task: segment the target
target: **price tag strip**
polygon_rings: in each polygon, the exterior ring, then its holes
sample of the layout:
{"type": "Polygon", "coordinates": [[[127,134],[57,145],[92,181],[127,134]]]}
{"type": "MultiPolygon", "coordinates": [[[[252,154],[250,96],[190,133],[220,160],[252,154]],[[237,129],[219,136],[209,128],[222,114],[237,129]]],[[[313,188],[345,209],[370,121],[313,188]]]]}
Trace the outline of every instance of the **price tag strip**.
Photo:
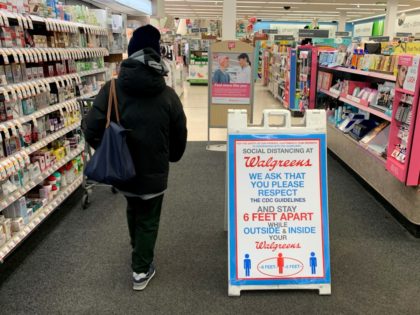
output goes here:
{"type": "Polygon", "coordinates": [[[229,110],[228,115],[228,243],[229,275],[228,292],[229,296],[239,296],[242,290],[305,289],[318,290],[321,295],[331,295],[327,183],[326,138],[326,113],[322,110],[308,110],[305,114],[306,126],[291,126],[291,113],[287,110],[264,110],[263,115],[263,127],[248,127],[246,110],[229,110]],[[284,117],[285,127],[270,127],[269,118],[274,115],[284,117]]]}

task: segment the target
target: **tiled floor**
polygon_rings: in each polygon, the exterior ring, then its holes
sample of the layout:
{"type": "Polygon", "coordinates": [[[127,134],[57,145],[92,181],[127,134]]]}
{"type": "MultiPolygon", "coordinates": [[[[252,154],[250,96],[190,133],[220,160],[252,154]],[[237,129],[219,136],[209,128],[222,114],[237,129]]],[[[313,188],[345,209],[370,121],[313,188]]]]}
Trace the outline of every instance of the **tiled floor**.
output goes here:
{"type": "MultiPolygon", "coordinates": [[[[183,95],[181,98],[188,121],[188,141],[207,141],[208,136],[208,132],[207,128],[208,124],[208,86],[191,86],[186,81],[183,95]]],[[[255,86],[254,109],[254,123],[258,123],[261,122],[262,114],[262,109],[275,108],[281,108],[280,102],[274,99],[274,98],[267,89],[267,88],[257,83],[255,86]]],[[[226,140],[226,129],[211,129],[211,140],[220,141],[226,140]]]]}

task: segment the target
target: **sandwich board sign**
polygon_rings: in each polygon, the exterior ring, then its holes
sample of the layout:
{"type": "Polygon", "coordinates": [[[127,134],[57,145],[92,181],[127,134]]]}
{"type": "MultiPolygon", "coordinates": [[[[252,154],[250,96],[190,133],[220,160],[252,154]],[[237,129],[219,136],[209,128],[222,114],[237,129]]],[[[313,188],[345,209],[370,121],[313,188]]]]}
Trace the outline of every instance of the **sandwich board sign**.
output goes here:
{"type": "Polygon", "coordinates": [[[228,273],[229,277],[228,292],[229,296],[239,296],[242,290],[305,289],[316,289],[322,295],[331,295],[327,182],[326,139],[326,114],[324,110],[307,110],[305,114],[305,126],[291,126],[291,113],[287,110],[264,110],[263,115],[263,125],[259,127],[247,126],[247,110],[228,110],[228,143],[227,148],[228,196],[227,200],[228,218],[228,273]],[[270,126],[269,119],[280,115],[284,121],[284,126],[270,126]]]}

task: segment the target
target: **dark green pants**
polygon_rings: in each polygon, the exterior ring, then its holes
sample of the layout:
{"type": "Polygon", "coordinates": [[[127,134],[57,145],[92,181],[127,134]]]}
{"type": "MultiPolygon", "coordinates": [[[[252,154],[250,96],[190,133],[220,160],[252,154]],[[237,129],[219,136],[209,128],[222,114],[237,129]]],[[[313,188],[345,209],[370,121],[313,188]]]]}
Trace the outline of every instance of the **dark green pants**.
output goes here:
{"type": "Polygon", "coordinates": [[[131,240],[131,244],[133,249],[132,254],[132,268],[135,273],[146,273],[154,258],[154,249],[158,233],[159,224],[163,198],[163,194],[155,198],[147,200],[143,200],[137,197],[126,197],[128,205],[127,206],[127,215],[129,231],[131,240]]]}

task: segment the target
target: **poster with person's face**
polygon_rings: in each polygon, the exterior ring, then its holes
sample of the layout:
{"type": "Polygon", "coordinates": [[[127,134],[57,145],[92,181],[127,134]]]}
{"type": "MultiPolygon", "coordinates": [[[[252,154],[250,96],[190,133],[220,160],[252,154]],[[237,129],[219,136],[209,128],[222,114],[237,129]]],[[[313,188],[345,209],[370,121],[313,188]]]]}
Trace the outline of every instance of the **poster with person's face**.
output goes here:
{"type": "Polygon", "coordinates": [[[251,84],[252,76],[251,55],[246,53],[226,53],[214,53],[212,57],[211,82],[211,95],[213,104],[249,104],[251,96],[251,84]]]}
{"type": "Polygon", "coordinates": [[[398,70],[397,74],[396,87],[405,90],[414,92],[415,90],[418,73],[418,68],[420,60],[420,56],[399,56],[398,63],[398,70]]]}

